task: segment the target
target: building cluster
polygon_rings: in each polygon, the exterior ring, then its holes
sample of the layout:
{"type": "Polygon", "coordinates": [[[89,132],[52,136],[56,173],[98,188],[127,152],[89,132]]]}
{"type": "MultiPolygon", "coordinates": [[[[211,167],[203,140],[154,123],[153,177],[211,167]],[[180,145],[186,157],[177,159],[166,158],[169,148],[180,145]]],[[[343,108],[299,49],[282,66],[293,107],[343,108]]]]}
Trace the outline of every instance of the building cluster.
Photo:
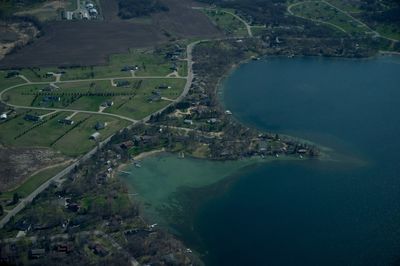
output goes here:
{"type": "Polygon", "coordinates": [[[81,7],[74,11],[64,11],[62,15],[63,19],[68,20],[88,20],[97,19],[99,15],[98,9],[96,8],[95,4],[89,1],[85,2],[85,3],[83,7],[81,7]]]}

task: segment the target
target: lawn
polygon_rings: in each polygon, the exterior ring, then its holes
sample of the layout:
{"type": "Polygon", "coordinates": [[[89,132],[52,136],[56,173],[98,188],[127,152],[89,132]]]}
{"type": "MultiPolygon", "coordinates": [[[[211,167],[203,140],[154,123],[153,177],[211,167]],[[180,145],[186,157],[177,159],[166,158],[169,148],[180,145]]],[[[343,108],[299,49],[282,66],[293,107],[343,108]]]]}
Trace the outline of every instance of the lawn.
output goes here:
{"type": "Polygon", "coordinates": [[[98,115],[78,114],[72,119],[75,121],[83,121],[80,125],[69,132],[53,145],[54,149],[62,151],[65,155],[76,156],[81,155],[87,152],[95,146],[96,142],[92,140],[89,140],[90,134],[91,135],[97,131],[94,127],[97,122],[107,122],[106,128],[98,131],[101,135],[99,140],[101,141],[105,139],[119,130],[127,126],[129,122],[112,117],[102,115],[98,115]]]}
{"type": "MultiPolygon", "coordinates": [[[[47,85],[25,85],[6,92],[3,97],[5,101],[11,104],[22,106],[28,106],[52,108],[93,111],[98,111],[101,104],[108,100],[112,100],[115,104],[111,107],[106,109],[106,112],[123,115],[131,118],[138,119],[145,117],[168,104],[168,101],[148,102],[153,92],[158,91],[162,97],[172,100],[177,98],[181,93],[186,82],[185,78],[164,78],[160,79],[127,79],[129,84],[124,87],[112,87],[110,81],[80,82],[66,83],[57,84],[60,88],[38,95],[47,85]],[[171,88],[165,89],[158,89],[161,84],[171,88]],[[60,97],[56,99],[46,100],[50,96],[60,97]],[[86,95],[91,92],[94,95],[86,95]]],[[[117,79],[113,82],[117,82],[122,81],[117,79]]]]}
{"type": "MultiPolygon", "coordinates": [[[[32,146],[52,147],[67,155],[74,156],[80,155],[88,151],[97,144],[93,141],[89,140],[89,136],[97,131],[94,128],[96,122],[107,122],[107,127],[100,131],[102,140],[129,124],[129,122],[108,116],[100,115],[78,114],[71,119],[75,122],[73,125],[66,125],[59,122],[61,120],[71,115],[71,112],[59,112],[44,118],[44,123],[40,126],[34,127],[40,123],[27,121],[23,119],[24,113],[4,123],[0,123],[0,143],[15,146],[23,146],[27,147],[32,146]]],[[[29,111],[32,114],[44,114],[44,112],[29,111]]]]}

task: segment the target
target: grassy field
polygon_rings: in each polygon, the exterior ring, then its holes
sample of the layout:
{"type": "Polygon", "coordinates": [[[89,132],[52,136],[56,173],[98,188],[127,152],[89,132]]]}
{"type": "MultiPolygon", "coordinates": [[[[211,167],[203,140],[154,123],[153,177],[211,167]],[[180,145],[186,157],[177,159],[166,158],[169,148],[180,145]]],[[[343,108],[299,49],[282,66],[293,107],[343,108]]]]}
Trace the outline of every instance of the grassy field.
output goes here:
{"type": "Polygon", "coordinates": [[[0,91],[1,91],[11,86],[12,86],[25,83],[25,81],[18,77],[5,78],[8,72],[8,71],[0,71],[0,91]]]}
{"type": "Polygon", "coordinates": [[[316,21],[324,22],[329,24],[334,25],[339,29],[353,36],[359,36],[367,34],[370,30],[366,27],[355,20],[346,14],[323,2],[314,1],[316,2],[303,2],[296,5],[291,8],[291,10],[295,15],[299,16],[316,21]]]}
{"type": "Polygon", "coordinates": [[[346,12],[351,13],[355,13],[360,12],[360,10],[358,6],[351,2],[346,0],[327,0],[327,2],[346,12]]]}
{"type": "MultiPolygon", "coordinates": [[[[66,73],[62,76],[61,80],[87,79],[100,78],[129,77],[133,76],[130,71],[120,71],[126,66],[137,66],[140,68],[135,71],[135,76],[166,76],[172,72],[172,62],[166,58],[163,54],[157,54],[150,52],[143,52],[136,50],[130,50],[130,52],[126,54],[118,54],[110,56],[109,64],[105,66],[81,67],[63,69],[66,73]]],[[[178,71],[185,71],[186,65],[184,64],[178,64],[178,71]]]]}
{"type": "MultiPolygon", "coordinates": [[[[94,127],[97,122],[107,122],[107,127],[101,131],[101,141],[113,133],[128,125],[128,122],[112,117],[100,115],[78,114],[73,117],[74,125],[64,125],[58,121],[73,114],[70,112],[60,112],[45,117],[42,125],[36,127],[39,123],[24,120],[24,113],[17,117],[0,124],[0,142],[7,145],[28,147],[33,146],[52,147],[69,156],[76,156],[87,152],[97,144],[93,141],[89,140],[89,136],[96,131],[94,127]]],[[[45,112],[30,111],[31,114],[42,114],[45,112]]]]}
{"type": "Polygon", "coordinates": [[[247,36],[247,31],[245,26],[242,21],[238,20],[237,18],[223,10],[211,10],[205,9],[203,10],[202,10],[217,26],[218,27],[225,32],[230,35],[237,36],[247,36]]]}
{"type": "Polygon", "coordinates": [[[168,103],[162,101],[150,104],[149,99],[155,91],[159,91],[161,97],[172,99],[176,99],[182,91],[186,81],[185,79],[166,78],[164,79],[141,79],[116,80],[113,82],[128,81],[128,85],[121,87],[112,86],[110,81],[82,82],[56,84],[60,87],[50,92],[43,92],[42,90],[50,85],[26,85],[8,91],[3,95],[3,99],[8,103],[21,106],[27,106],[79,110],[98,111],[101,104],[108,100],[114,101],[114,105],[105,111],[112,113],[122,115],[136,119],[142,118],[162,107],[168,103]],[[162,84],[171,88],[166,89],[157,89],[162,84]],[[48,96],[55,97],[59,97],[59,100],[48,100],[48,96]]]}
{"type": "Polygon", "coordinates": [[[106,122],[107,124],[106,128],[99,131],[100,135],[99,142],[105,139],[119,130],[127,126],[129,122],[115,118],[107,116],[100,115],[96,115],[78,114],[72,119],[78,121],[83,121],[80,125],[65,135],[58,141],[53,145],[54,148],[61,151],[65,154],[71,156],[75,156],[83,154],[95,147],[96,143],[95,141],[89,140],[89,136],[96,132],[96,130],[94,127],[97,122],[106,122]]]}

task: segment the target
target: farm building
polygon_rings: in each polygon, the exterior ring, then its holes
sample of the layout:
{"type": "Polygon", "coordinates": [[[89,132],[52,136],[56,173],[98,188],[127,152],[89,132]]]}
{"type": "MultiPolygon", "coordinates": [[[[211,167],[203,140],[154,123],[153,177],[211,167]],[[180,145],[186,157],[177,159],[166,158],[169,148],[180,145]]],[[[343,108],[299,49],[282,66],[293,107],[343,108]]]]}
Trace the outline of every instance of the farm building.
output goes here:
{"type": "Polygon", "coordinates": [[[98,140],[100,137],[100,133],[98,132],[96,132],[92,134],[89,138],[89,139],[94,140],[98,140]]]}
{"type": "Polygon", "coordinates": [[[7,119],[7,115],[8,114],[4,113],[0,115],[0,120],[6,120],[7,119]]]}

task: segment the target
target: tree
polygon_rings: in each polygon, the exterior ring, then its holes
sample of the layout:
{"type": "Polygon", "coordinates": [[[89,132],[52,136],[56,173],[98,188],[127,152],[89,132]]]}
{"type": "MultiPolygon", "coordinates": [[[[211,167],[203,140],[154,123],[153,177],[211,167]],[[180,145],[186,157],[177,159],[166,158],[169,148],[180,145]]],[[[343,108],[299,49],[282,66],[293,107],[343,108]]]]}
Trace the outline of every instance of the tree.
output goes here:
{"type": "Polygon", "coordinates": [[[14,193],[13,195],[13,199],[12,204],[14,204],[18,203],[18,202],[20,198],[18,194],[19,193],[14,193]]]}

